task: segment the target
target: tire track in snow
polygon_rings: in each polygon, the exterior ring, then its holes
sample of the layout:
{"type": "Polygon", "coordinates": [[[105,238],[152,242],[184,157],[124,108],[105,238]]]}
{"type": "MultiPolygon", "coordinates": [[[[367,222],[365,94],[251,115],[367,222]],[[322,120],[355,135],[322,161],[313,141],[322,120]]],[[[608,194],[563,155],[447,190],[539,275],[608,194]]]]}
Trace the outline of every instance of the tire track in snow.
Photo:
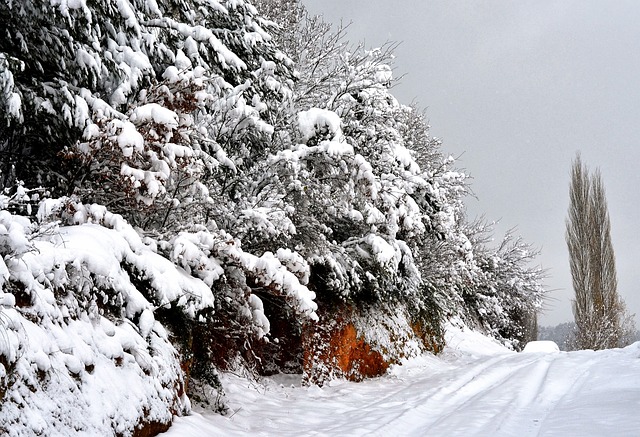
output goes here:
{"type": "MultiPolygon", "coordinates": [[[[491,420],[477,430],[477,435],[508,436],[517,435],[522,436],[538,434],[540,423],[540,416],[539,407],[548,405],[540,402],[541,397],[549,380],[549,376],[557,356],[552,355],[538,356],[535,361],[513,373],[499,390],[509,394],[504,396],[507,401],[499,409],[498,414],[494,414],[491,420]],[[522,429],[523,415],[527,418],[523,421],[529,423],[528,429],[522,429]]],[[[495,397],[497,389],[483,394],[485,398],[495,397]]]]}
{"type": "MultiPolygon", "coordinates": [[[[384,436],[399,431],[403,435],[428,435],[465,436],[469,433],[459,426],[457,415],[468,416],[468,412],[475,406],[483,404],[479,400],[489,392],[500,388],[514,374],[529,366],[537,358],[528,356],[519,356],[514,354],[493,357],[480,364],[472,365],[471,370],[460,375],[455,372],[451,375],[453,379],[451,383],[416,398],[414,386],[407,389],[413,394],[411,398],[411,408],[406,408],[382,426],[377,426],[372,435],[384,436]],[[438,429],[443,429],[440,435],[438,429]]],[[[473,430],[483,425],[485,421],[491,419],[481,411],[474,423],[473,430]]],[[[463,366],[468,369],[468,364],[463,366]]]]}
{"type": "Polygon", "coordinates": [[[511,436],[516,434],[521,437],[530,436],[537,436],[543,433],[543,427],[546,419],[565,399],[570,397],[584,385],[596,360],[592,360],[573,362],[566,353],[540,356],[533,373],[524,377],[522,385],[514,392],[518,394],[514,400],[515,408],[505,409],[497,416],[497,420],[479,431],[477,435],[511,436]],[[528,424],[528,428],[523,430],[523,423],[528,424]]]}
{"type": "Polygon", "coordinates": [[[521,354],[492,359],[464,374],[451,386],[441,388],[431,395],[421,396],[423,403],[405,411],[376,430],[373,435],[384,436],[394,432],[409,436],[491,436],[539,436],[545,420],[564,399],[570,398],[580,389],[587,379],[595,360],[572,360],[565,354],[540,355],[536,354],[521,354]]]}
{"type": "Polygon", "coordinates": [[[613,431],[615,435],[635,436],[640,428],[640,418],[635,414],[640,396],[640,343],[627,349],[596,352],[586,351],[551,354],[506,354],[486,356],[472,360],[467,357],[455,362],[435,359],[397,373],[403,376],[369,380],[359,384],[338,382],[321,389],[317,387],[284,389],[291,381],[279,388],[273,387],[260,393],[242,388],[243,382],[232,384],[228,393],[241,408],[229,418],[215,415],[210,418],[209,432],[187,432],[187,419],[180,423],[182,432],[176,431],[175,435],[244,437],[249,434],[259,436],[354,436],[504,437],[608,435],[613,431]]]}
{"type": "Polygon", "coordinates": [[[556,360],[554,363],[554,368],[559,368],[565,376],[564,378],[560,377],[549,377],[549,382],[544,385],[536,400],[542,406],[536,419],[540,427],[539,433],[534,435],[544,434],[546,420],[557,408],[565,403],[565,400],[569,400],[585,385],[589,378],[593,367],[599,362],[594,359],[586,360],[582,360],[576,363],[567,358],[563,360],[556,360]],[[565,374],[572,374],[572,378],[567,379],[565,374]],[[564,366],[571,369],[560,369],[564,366]]]}
{"type": "Polygon", "coordinates": [[[427,432],[431,435],[468,436],[469,430],[464,427],[456,426],[461,420],[472,429],[478,429],[494,422],[496,418],[493,414],[497,407],[498,403],[502,405],[503,410],[510,408],[514,400],[513,391],[509,382],[519,380],[518,376],[528,372],[531,365],[536,365],[536,360],[530,356],[509,355],[506,359],[499,361],[499,365],[480,375],[477,382],[473,381],[456,392],[454,396],[443,400],[447,403],[448,411],[444,411],[436,421],[421,427],[421,432],[427,432]]]}
{"type": "MultiPolygon", "coordinates": [[[[493,373],[498,364],[510,358],[511,354],[497,355],[477,360],[471,367],[468,363],[458,363],[450,368],[443,371],[437,371],[435,375],[429,372],[424,374],[426,378],[403,380],[398,381],[400,387],[394,389],[383,397],[377,397],[373,402],[355,403],[352,409],[340,412],[351,421],[359,423],[360,429],[356,435],[368,436],[375,435],[387,436],[393,435],[380,430],[381,426],[388,424],[391,430],[406,429],[397,422],[402,422],[404,417],[412,418],[416,410],[431,402],[440,402],[465,387],[484,378],[485,373],[493,373]],[[434,385],[434,376],[438,377],[438,383],[434,385]]],[[[345,428],[339,419],[334,425],[323,429],[324,435],[332,435],[345,428]]],[[[493,379],[499,379],[500,375],[495,375],[493,379]]],[[[377,391],[371,395],[380,395],[377,391]]]]}

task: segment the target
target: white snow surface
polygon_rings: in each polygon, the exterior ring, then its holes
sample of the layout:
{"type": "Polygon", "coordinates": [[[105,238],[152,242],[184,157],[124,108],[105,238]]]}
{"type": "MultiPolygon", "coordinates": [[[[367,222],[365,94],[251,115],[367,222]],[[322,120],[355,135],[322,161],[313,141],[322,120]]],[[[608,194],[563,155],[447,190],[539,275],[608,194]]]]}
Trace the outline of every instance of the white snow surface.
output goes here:
{"type": "Polygon", "coordinates": [[[551,341],[532,341],[527,344],[524,349],[522,353],[552,353],[559,352],[559,347],[555,342],[551,341]]]}
{"type": "Polygon", "coordinates": [[[340,118],[335,112],[319,108],[311,108],[310,110],[298,112],[298,128],[302,136],[302,140],[305,142],[314,137],[324,130],[326,130],[329,138],[339,140],[342,133],[341,128],[341,122],[340,118]]]}
{"type": "Polygon", "coordinates": [[[387,376],[359,383],[336,381],[325,387],[301,387],[299,376],[281,375],[263,379],[259,384],[229,373],[223,377],[230,413],[226,416],[200,411],[186,417],[178,417],[164,437],[242,436],[515,436],[636,436],[640,427],[640,417],[637,413],[640,397],[640,342],[623,349],[550,353],[515,353],[471,330],[448,327],[447,348],[440,356],[426,355],[406,361],[403,365],[393,367],[387,376]]]}

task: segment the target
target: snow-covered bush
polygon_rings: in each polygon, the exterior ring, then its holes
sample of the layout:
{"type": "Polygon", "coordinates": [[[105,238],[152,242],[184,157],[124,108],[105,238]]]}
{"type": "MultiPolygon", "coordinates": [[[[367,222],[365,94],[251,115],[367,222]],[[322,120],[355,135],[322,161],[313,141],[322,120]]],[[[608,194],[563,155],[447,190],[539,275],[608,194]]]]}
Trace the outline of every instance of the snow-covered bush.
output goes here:
{"type": "Polygon", "coordinates": [[[48,434],[65,433],[70,429],[94,435],[131,434],[136,427],[149,425],[168,426],[173,414],[189,411],[189,402],[184,393],[185,383],[179,356],[165,328],[156,321],[154,314],[159,307],[175,304],[188,318],[213,304],[213,295],[206,285],[154,252],[122,218],[109,213],[103,207],[74,205],[70,201],[44,201],[38,214],[40,222],[35,223],[24,217],[10,215],[6,210],[0,211],[2,266],[2,314],[5,328],[0,351],[2,368],[1,381],[3,399],[0,404],[1,430],[8,435],[48,434]],[[148,289],[138,289],[128,271],[143,271],[150,279],[148,289]],[[120,379],[127,384],[112,384],[120,379]]]}
{"type": "Polygon", "coordinates": [[[458,273],[465,280],[449,283],[450,290],[464,303],[459,308],[457,315],[471,325],[484,331],[502,342],[510,348],[521,349],[527,342],[537,338],[535,330],[537,313],[540,311],[545,293],[542,283],[546,272],[540,267],[532,264],[538,252],[519,237],[514,237],[510,231],[503,238],[499,246],[493,247],[489,246],[491,226],[481,221],[465,225],[464,230],[469,237],[468,263],[461,264],[458,273]]]}
{"type": "Polygon", "coordinates": [[[66,149],[65,158],[79,165],[78,176],[82,179],[75,192],[88,201],[97,201],[124,215],[133,224],[147,230],[162,231],[179,228],[189,215],[194,220],[205,215],[204,211],[213,204],[208,188],[202,183],[206,175],[229,161],[220,148],[216,157],[204,152],[197,147],[202,136],[198,133],[194,120],[198,111],[213,97],[204,91],[204,80],[201,69],[177,74],[140,94],[140,100],[125,114],[99,119],[85,129],[82,142],[66,149]]]}
{"type": "MultiPolygon", "coordinates": [[[[187,386],[181,366],[191,366],[191,377],[199,380],[215,371],[207,362],[223,365],[249,344],[265,337],[270,329],[261,300],[251,289],[261,288],[266,295],[278,296],[303,319],[316,319],[314,296],[299,280],[308,276],[306,265],[291,252],[282,251],[276,255],[267,253],[260,257],[243,252],[236,241],[222,233],[213,235],[205,231],[178,234],[172,241],[157,242],[149,238],[144,239],[122,218],[97,205],[85,205],[69,199],[43,201],[38,214],[39,224],[1,210],[0,224],[4,230],[0,246],[3,254],[2,315],[6,341],[1,350],[3,404],[0,413],[7,427],[25,432],[55,432],[72,427],[88,433],[129,433],[138,425],[153,423],[168,425],[172,414],[188,412],[187,386]],[[95,408],[102,401],[109,380],[123,377],[129,384],[109,393],[114,402],[104,409],[104,415],[84,414],[85,420],[58,414],[56,410],[68,402],[78,411],[95,408]],[[210,348],[220,344],[220,339],[234,336],[238,339],[231,350],[210,348]],[[57,389],[69,391],[69,398],[55,398],[57,389]],[[129,411],[133,404],[121,401],[126,397],[139,407],[129,411]],[[61,372],[66,376],[60,381],[52,379],[61,372]],[[296,274],[286,269],[282,263],[291,265],[296,274]],[[107,428],[99,430],[106,419],[107,428]]],[[[209,375],[208,384],[216,384],[209,375]]]]}

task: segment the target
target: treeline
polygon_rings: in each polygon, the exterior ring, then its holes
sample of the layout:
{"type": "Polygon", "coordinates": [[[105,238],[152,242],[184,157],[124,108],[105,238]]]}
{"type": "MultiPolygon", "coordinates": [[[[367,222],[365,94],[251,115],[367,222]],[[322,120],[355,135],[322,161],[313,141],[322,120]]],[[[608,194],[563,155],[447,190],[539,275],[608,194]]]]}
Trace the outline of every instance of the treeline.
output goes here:
{"type": "MultiPolygon", "coordinates": [[[[262,373],[281,371],[305,372],[306,381],[318,383],[337,375],[359,379],[378,360],[374,373],[405,356],[443,347],[443,325],[450,322],[477,327],[517,350],[535,335],[536,316],[544,294],[541,269],[530,264],[537,252],[520,239],[507,234],[496,247],[491,245],[491,225],[466,218],[463,200],[468,193],[467,178],[444,152],[440,140],[431,136],[422,110],[399,103],[393,95],[393,43],[374,49],[348,43],[343,30],[309,15],[298,1],[111,0],[98,2],[25,0],[0,4],[0,157],[5,210],[31,217],[25,221],[3,216],[5,227],[17,229],[2,236],[4,316],[63,331],[82,320],[132,327],[151,351],[157,339],[168,338],[182,367],[172,384],[199,400],[204,386],[217,386],[216,370],[238,366],[262,373]],[[58,232],[71,237],[70,227],[86,229],[85,239],[103,232],[128,247],[114,255],[122,271],[106,273],[91,258],[59,260],[37,272],[31,260],[26,274],[16,260],[33,255],[58,232]],[[161,285],[168,264],[180,278],[171,291],[161,285]],[[342,363],[348,337],[351,365],[342,363]],[[39,293],[53,293],[41,309],[39,293]],[[108,281],[108,275],[120,278],[126,287],[108,281]]],[[[15,346],[1,350],[3,397],[21,383],[9,372],[30,356],[13,352],[29,349],[18,322],[4,325],[15,346]]],[[[47,391],[46,384],[32,384],[35,391],[47,391]]]]}

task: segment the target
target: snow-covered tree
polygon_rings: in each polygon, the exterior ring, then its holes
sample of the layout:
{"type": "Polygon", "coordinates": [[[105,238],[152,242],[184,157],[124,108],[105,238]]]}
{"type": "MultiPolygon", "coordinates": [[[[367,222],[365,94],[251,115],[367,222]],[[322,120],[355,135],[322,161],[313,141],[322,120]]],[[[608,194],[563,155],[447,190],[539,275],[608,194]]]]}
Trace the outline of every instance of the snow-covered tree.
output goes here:
{"type": "Polygon", "coordinates": [[[322,292],[345,299],[401,299],[419,313],[425,310],[439,320],[459,315],[478,325],[497,337],[516,346],[526,340],[523,330],[534,318],[542,296],[542,271],[527,265],[536,254],[520,240],[508,236],[501,247],[493,250],[485,243],[489,229],[483,229],[479,240],[472,224],[467,224],[463,199],[468,192],[465,175],[455,170],[455,160],[442,154],[440,140],[429,136],[429,128],[420,110],[399,104],[391,93],[393,44],[370,50],[347,43],[345,27],[334,29],[320,17],[309,17],[298,1],[291,1],[279,6],[270,0],[261,0],[256,3],[260,10],[282,26],[273,38],[283,45],[302,73],[295,83],[293,97],[298,113],[299,144],[288,147],[277,160],[286,170],[270,167],[266,177],[277,171],[279,180],[289,181],[284,202],[294,207],[291,219],[297,232],[290,239],[299,243],[311,266],[313,282],[322,292]],[[500,289],[500,298],[491,297],[494,289],[500,289]],[[482,318],[478,312],[479,308],[488,315],[482,318]]]}
{"type": "MultiPolygon", "coordinates": [[[[410,243],[432,231],[440,224],[438,192],[429,167],[420,168],[411,149],[418,136],[410,138],[410,132],[424,130],[423,140],[429,141],[426,124],[416,123],[420,126],[413,130],[405,124],[410,119],[419,119],[414,109],[399,104],[390,92],[392,81],[392,44],[380,49],[366,50],[361,46],[350,47],[344,40],[344,29],[335,31],[319,17],[308,17],[297,1],[281,12],[269,1],[260,1],[258,6],[284,27],[274,38],[290,50],[289,54],[302,73],[294,86],[294,103],[298,113],[297,120],[289,120],[294,141],[272,161],[263,184],[273,190],[275,177],[284,195],[283,202],[290,204],[296,211],[290,216],[297,232],[292,240],[301,242],[305,254],[322,285],[318,288],[345,298],[366,294],[375,299],[398,293],[403,286],[416,288],[420,280],[412,257],[410,243]]],[[[442,165],[442,156],[439,160],[433,167],[442,165]]]]}
{"type": "Polygon", "coordinates": [[[515,238],[509,231],[495,250],[477,245],[476,259],[482,273],[481,282],[475,292],[470,309],[487,331],[517,349],[524,347],[528,341],[536,340],[537,335],[535,331],[537,315],[541,308],[545,291],[542,284],[545,274],[544,270],[532,264],[538,252],[520,238],[515,238]]]}
{"type": "MultiPolygon", "coordinates": [[[[258,16],[254,7],[243,1],[169,1],[113,0],[95,3],[75,1],[26,1],[22,2],[1,2],[0,13],[4,23],[0,45],[0,78],[3,90],[0,100],[3,122],[2,149],[7,165],[20,161],[19,178],[32,180],[36,183],[56,183],[71,191],[78,177],[73,166],[62,169],[56,156],[62,148],[72,146],[83,136],[92,138],[97,124],[113,118],[125,121],[135,106],[146,103],[146,94],[163,79],[175,84],[182,73],[200,75],[215,98],[212,110],[222,122],[204,119],[211,124],[213,141],[199,145],[211,155],[217,154],[226,137],[251,128],[258,113],[273,105],[279,105],[278,95],[287,88],[274,75],[288,76],[290,61],[269,42],[268,23],[258,16]]],[[[239,142],[232,142],[237,155],[247,154],[239,142]]],[[[156,89],[155,98],[163,98],[164,89],[156,89]]]]}
{"type": "MultiPolygon", "coordinates": [[[[233,224],[251,221],[253,210],[245,195],[257,163],[271,155],[272,116],[291,98],[292,62],[275,46],[266,30],[272,25],[260,17],[254,7],[243,1],[154,1],[116,0],[103,2],[49,1],[1,2],[0,77],[2,82],[0,147],[6,187],[21,178],[29,185],[44,185],[56,194],[73,192],[74,198],[62,201],[64,219],[75,225],[103,221],[87,211],[101,211],[100,203],[125,217],[114,226],[136,233],[152,251],[167,262],[164,268],[197,280],[214,296],[210,303],[185,314],[171,303],[145,296],[156,307],[151,310],[172,333],[180,351],[195,365],[228,363],[243,351],[250,357],[253,343],[265,339],[271,329],[260,296],[277,299],[299,320],[316,319],[314,295],[306,286],[305,263],[294,253],[283,249],[270,252],[246,245],[223,229],[234,231],[233,224]],[[206,346],[190,349],[197,335],[206,346]],[[233,339],[222,346],[220,339],[233,339]]],[[[139,290],[147,290],[163,275],[135,266],[121,265],[125,275],[139,290]]]]}

